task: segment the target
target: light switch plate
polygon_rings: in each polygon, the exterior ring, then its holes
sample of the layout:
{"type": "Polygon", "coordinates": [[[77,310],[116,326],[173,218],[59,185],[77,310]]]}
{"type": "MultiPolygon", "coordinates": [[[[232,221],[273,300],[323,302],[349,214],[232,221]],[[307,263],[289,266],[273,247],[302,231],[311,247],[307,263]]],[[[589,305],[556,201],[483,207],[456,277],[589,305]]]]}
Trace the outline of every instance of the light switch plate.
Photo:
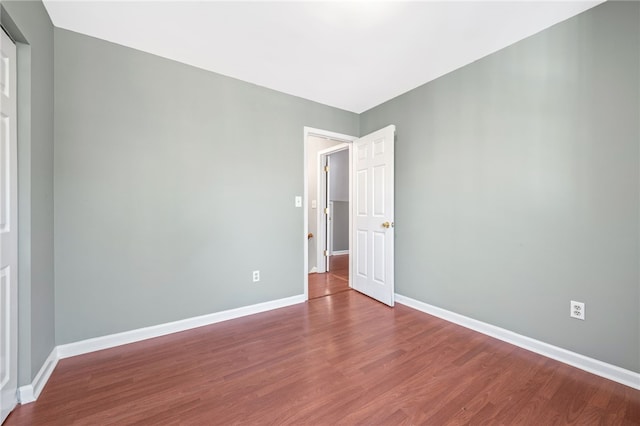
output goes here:
{"type": "Polygon", "coordinates": [[[317,200],[312,200],[311,203],[311,207],[312,209],[316,209],[317,207],[317,200]]]}
{"type": "Polygon", "coordinates": [[[300,196],[296,196],[295,199],[295,207],[302,207],[302,197],[300,196]]]}

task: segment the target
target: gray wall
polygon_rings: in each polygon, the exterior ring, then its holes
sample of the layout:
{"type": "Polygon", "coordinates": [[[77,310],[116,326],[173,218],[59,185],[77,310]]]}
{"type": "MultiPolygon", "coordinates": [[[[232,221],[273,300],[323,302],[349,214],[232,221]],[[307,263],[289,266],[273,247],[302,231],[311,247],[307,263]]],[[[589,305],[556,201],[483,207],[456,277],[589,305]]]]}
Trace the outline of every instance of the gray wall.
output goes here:
{"type": "Polygon", "coordinates": [[[310,126],[350,134],[358,132],[358,116],[97,39],[59,29],[55,29],[55,120],[56,342],[60,344],[301,294],[303,290],[303,210],[294,206],[294,196],[303,194],[303,126],[310,126]],[[253,284],[250,271],[261,270],[261,281],[253,284]]]}
{"type": "Polygon", "coordinates": [[[332,251],[344,251],[349,250],[349,202],[339,201],[333,201],[333,210],[332,214],[333,228],[332,242],[333,244],[332,251]]]}
{"type": "Polygon", "coordinates": [[[19,249],[19,378],[19,385],[30,384],[55,345],[54,315],[53,190],[53,129],[54,125],[53,112],[54,87],[53,76],[53,26],[41,2],[24,2],[2,1],[2,23],[18,42],[18,121],[19,249]]]}
{"type": "Polygon", "coordinates": [[[342,251],[349,250],[349,170],[349,150],[343,150],[330,155],[330,162],[331,166],[330,177],[330,197],[333,202],[333,208],[331,220],[333,220],[332,251],[342,251]]]}
{"type": "Polygon", "coordinates": [[[3,1],[2,20],[24,44],[19,45],[20,385],[31,382],[56,342],[64,343],[302,293],[302,211],[293,207],[293,196],[302,194],[302,126],[311,126],[348,134],[362,134],[396,123],[396,285],[399,293],[635,371],[640,371],[639,210],[639,3],[607,3],[362,114],[351,114],[88,37],[53,28],[41,2],[3,1]],[[568,300],[586,301],[586,322],[568,318],[568,300]],[[55,39],[55,177],[53,159],[54,35],[55,39]],[[249,277],[252,269],[262,270],[262,281],[255,286],[249,277]],[[54,301],[54,212],[55,216],[55,306],[54,301]]]}
{"type": "Polygon", "coordinates": [[[330,163],[331,167],[330,174],[330,201],[349,201],[349,149],[344,149],[346,150],[339,151],[330,155],[330,163]]]}
{"type": "Polygon", "coordinates": [[[639,182],[640,4],[636,2],[609,2],[361,114],[361,135],[391,124],[397,125],[396,166],[396,287],[398,293],[568,349],[636,372],[640,371],[639,218],[639,182]],[[586,321],[569,319],[569,300],[586,302],[586,321]]]}

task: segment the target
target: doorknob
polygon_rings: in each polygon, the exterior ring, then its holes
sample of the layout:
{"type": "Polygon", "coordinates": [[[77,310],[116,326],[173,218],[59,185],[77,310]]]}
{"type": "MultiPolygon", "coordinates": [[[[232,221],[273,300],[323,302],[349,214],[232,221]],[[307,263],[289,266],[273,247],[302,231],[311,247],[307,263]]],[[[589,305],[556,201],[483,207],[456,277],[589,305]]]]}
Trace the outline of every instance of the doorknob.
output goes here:
{"type": "Polygon", "coordinates": [[[387,228],[385,229],[389,229],[389,228],[394,226],[393,222],[391,222],[391,223],[387,221],[387,222],[382,223],[382,227],[387,228]]]}

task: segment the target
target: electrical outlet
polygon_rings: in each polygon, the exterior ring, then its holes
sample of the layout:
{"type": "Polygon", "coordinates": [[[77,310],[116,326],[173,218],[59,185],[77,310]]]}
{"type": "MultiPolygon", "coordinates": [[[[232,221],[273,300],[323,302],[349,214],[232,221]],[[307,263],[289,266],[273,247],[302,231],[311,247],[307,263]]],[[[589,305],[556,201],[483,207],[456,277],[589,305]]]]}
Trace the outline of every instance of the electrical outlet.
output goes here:
{"type": "Polygon", "coordinates": [[[574,318],[582,320],[585,320],[585,304],[581,302],[571,301],[570,304],[570,315],[573,319],[574,318]]]}
{"type": "Polygon", "coordinates": [[[257,282],[260,281],[260,271],[258,270],[254,271],[253,272],[253,282],[257,282]]]}

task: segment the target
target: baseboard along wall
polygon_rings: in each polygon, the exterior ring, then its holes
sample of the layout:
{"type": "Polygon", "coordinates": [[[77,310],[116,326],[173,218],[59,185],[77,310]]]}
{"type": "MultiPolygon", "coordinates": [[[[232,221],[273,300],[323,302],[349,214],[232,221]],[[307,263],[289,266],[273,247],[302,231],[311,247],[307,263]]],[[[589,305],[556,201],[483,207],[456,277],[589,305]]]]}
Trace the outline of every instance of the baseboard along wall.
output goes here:
{"type": "Polygon", "coordinates": [[[167,323],[99,337],[84,340],[55,347],[36,376],[31,384],[20,387],[18,391],[19,400],[21,404],[33,402],[37,399],[54,369],[60,359],[71,357],[170,334],[216,323],[276,309],[306,302],[303,294],[290,297],[219,312],[167,323]]]}
{"type": "Polygon", "coordinates": [[[34,402],[39,396],[54,370],[59,360],[57,348],[54,348],[33,380],[31,384],[22,386],[18,389],[18,401],[22,404],[34,402]]]}
{"type": "MultiPolygon", "coordinates": [[[[167,323],[57,346],[52,351],[31,384],[20,387],[18,393],[20,404],[33,403],[39,396],[60,359],[71,357],[118,346],[225,321],[305,302],[304,294],[276,300],[167,323]]],[[[401,304],[503,341],[625,385],[640,390],[640,374],[540,341],[416,300],[396,293],[395,301],[401,304]]]]}
{"type": "Polygon", "coordinates": [[[452,312],[396,293],[395,298],[396,302],[456,324],[492,337],[544,356],[625,385],[640,390],[640,374],[620,367],[597,360],[547,343],[533,339],[505,329],[452,312]]]}

